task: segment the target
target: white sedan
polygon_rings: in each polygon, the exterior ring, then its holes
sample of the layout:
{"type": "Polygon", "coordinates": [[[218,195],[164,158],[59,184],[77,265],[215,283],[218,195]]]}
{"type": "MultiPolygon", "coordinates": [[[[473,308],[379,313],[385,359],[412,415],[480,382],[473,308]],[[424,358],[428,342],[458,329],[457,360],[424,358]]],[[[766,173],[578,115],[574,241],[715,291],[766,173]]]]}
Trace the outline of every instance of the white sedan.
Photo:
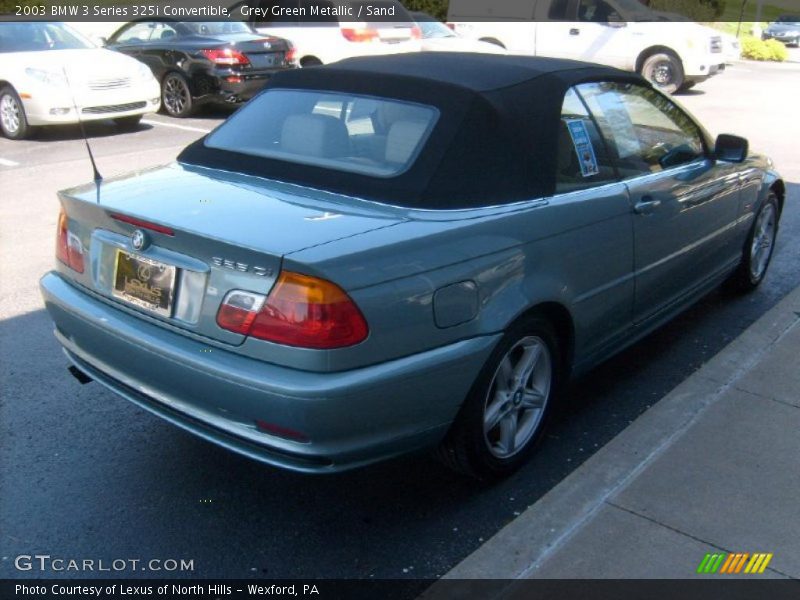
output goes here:
{"type": "Polygon", "coordinates": [[[506,50],[501,46],[491,43],[465,37],[455,32],[444,24],[426,13],[420,12],[412,12],[411,14],[422,32],[422,51],[476,52],[490,54],[507,54],[506,50]]]}
{"type": "Polygon", "coordinates": [[[32,127],[111,118],[122,128],[134,128],[145,114],[157,111],[160,106],[160,87],[147,66],[128,56],[98,47],[62,23],[38,22],[0,22],[0,130],[9,139],[22,139],[29,135],[32,127]]]}

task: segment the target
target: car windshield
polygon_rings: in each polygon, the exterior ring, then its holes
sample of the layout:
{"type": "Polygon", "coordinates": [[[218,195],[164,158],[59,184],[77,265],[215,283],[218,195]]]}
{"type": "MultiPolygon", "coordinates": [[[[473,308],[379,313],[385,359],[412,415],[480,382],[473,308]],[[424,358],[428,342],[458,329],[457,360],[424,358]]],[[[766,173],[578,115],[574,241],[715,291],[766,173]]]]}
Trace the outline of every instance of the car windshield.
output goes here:
{"type": "Polygon", "coordinates": [[[395,177],[410,168],[421,150],[438,118],[438,111],[433,107],[388,99],[327,92],[272,89],[260,95],[242,108],[205,140],[205,147],[378,177],[395,177]]]}
{"type": "Polygon", "coordinates": [[[252,33],[250,26],[242,22],[233,22],[221,21],[219,22],[184,22],[183,24],[192,34],[201,35],[208,35],[212,36],[217,35],[244,33],[252,33]]]}
{"type": "Polygon", "coordinates": [[[428,39],[436,39],[456,37],[455,33],[442,23],[425,14],[414,14],[413,17],[421,30],[423,38],[428,39]]]}
{"type": "Polygon", "coordinates": [[[777,19],[776,23],[787,24],[800,24],[800,16],[796,15],[783,15],[777,19]]]}
{"type": "Polygon", "coordinates": [[[38,22],[5,22],[0,24],[0,52],[21,52],[95,48],[94,44],[62,23],[38,22]]]}

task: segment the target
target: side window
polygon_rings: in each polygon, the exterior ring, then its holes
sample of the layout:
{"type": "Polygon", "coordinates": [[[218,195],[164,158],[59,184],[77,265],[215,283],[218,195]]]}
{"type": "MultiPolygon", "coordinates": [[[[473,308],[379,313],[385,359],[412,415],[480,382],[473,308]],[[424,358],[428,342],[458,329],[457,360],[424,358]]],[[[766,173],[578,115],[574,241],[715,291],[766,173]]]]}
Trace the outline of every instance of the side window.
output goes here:
{"type": "Polygon", "coordinates": [[[112,40],[112,43],[134,43],[145,42],[149,40],[154,27],[154,23],[137,23],[120,34],[116,39],[112,40]]]}
{"type": "Polygon", "coordinates": [[[613,7],[604,0],[580,0],[578,8],[578,21],[607,23],[611,21],[620,21],[621,17],[614,7],[613,7]]]}
{"type": "Polygon", "coordinates": [[[611,161],[607,154],[605,145],[585,107],[574,89],[570,89],[566,95],[562,107],[557,146],[556,194],[589,188],[615,181],[616,175],[611,161]]]}
{"type": "Polygon", "coordinates": [[[604,82],[579,85],[578,89],[597,121],[615,156],[617,166],[623,179],[660,171],[694,161],[706,154],[700,130],[690,117],[667,98],[651,88],[639,85],[604,82]]]}
{"type": "Polygon", "coordinates": [[[568,7],[570,0],[553,0],[553,1],[548,12],[548,20],[559,21],[565,21],[569,20],[567,15],[568,11],[568,7]]]}
{"type": "Polygon", "coordinates": [[[169,23],[155,23],[153,31],[151,36],[150,41],[163,40],[168,40],[178,36],[178,32],[169,23]]]}

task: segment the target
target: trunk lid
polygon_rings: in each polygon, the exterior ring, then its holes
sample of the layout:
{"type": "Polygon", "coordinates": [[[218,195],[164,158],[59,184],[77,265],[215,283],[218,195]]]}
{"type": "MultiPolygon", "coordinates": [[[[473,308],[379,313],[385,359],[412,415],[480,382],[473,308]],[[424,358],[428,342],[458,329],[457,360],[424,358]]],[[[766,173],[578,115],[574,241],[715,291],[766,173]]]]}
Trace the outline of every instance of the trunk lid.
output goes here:
{"type": "Polygon", "coordinates": [[[255,70],[271,69],[285,64],[285,57],[290,45],[284,39],[248,33],[219,34],[211,38],[195,37],[194,44],[198,50],[203,49],[220,49],[228,47],[237,50],[246,56],[250,62],[250,69],[255,70]]]}
{"type": "Polygon", "coordinates": [[[218,307],[229,290],[238,289],[266,295],[278,277],[283,255],[395,225],[404,220],[398,211],[373,206],[346,197],[230,173],[175,164],[104,181],[97,187],[94,183],[59,193],[68,218],[70,241],[81,248],[86,267],[81,274],[61,264],[61,272],[88,289],[149,320],[192,334],[235,345],[242,343],[245,337],[219,328],[216,323],[218,307]],[[155,288],[165,299],[160,307],[141,302],[140,290],[149,295],[155,288]],[[143,247],[136,247],[135,232],[144,233],[143,247]],[[128,289],[127,277],[140,291],[128,289]]]}

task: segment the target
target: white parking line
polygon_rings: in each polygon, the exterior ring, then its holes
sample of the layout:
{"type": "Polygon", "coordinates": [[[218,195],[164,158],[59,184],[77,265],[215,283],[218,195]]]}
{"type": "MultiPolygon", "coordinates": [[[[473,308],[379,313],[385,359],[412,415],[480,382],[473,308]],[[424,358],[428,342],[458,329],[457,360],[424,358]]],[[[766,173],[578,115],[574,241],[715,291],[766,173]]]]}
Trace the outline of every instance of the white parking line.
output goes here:
{"type": "Polygon", "coordinates": [[[20,164],[19,163],[8,159],[0,158],[0,165],[10,167],[18,166],[20,164]]]}
{"type": "Polygon", "coordinates": [[[166,123],[161,121],[146,120],[142,120],[141,123],[149,125],[169,127],[183,130],[204,133],[208,133],[212,130],[208,129],[200,128],[170,123],[166,123]]]}

